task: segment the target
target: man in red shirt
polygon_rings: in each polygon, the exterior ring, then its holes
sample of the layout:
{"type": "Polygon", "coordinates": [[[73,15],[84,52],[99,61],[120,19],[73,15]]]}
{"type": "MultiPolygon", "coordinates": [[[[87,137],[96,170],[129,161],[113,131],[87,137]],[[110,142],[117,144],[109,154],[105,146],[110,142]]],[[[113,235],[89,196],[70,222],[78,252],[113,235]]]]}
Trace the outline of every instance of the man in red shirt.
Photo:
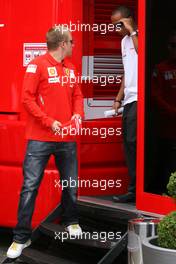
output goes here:
{"type": "Polygon", "coordinates": [[[22,102],[28,114],[28,122],[26,128],[26,136],[28,140],[26,154],[23,166],[24,180],[21,192],[18,213],[18,222],[14,230],[13,242],[6,255],[10,258],[16,258],[20,256],[23,249],[31,244],[31,221],[34,209],[37,193],[43,176],[44,170],[51,155],[55,155],[55,162],[61,177],[61,181],[68,182],[67,187],[63,188],[61,204],[62,208],[62,222],[70,235],[79,236],[82,231],[78,223],[78,217],[76,205],[76,201],[77,187],[73,187],[69,186],[69,180],[77,182],[77,176],[78,172],[77,163],[77,154],[75,138],[69,134],[64,136],[60,133],[63,125],[76,121],[80,121],[83,116],[83,97],[79,85],[71,79],[76,80],[74,67],[64,59],[72,55],[73,41],[70,31],[62,26],[56,26],[48,31],[46,36],[47,42],[48,52],[44,55],[37,57],[28,65],[24,79],[22,102]]]}

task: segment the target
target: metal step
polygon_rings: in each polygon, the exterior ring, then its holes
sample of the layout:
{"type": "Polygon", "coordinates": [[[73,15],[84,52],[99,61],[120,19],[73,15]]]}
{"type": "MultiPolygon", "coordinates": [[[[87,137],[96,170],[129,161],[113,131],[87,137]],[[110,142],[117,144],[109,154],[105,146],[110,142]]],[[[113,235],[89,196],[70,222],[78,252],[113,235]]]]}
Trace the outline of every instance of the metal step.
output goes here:
{"type": "MultiPolygon", "coordinates": [[[[58,224],[58,218],[60,215],[60,206],[54,210],[34,232],[32,238],[33,242],[30,248],[26,248],[19,259],[30,264],[54,264],[58,263],[67,264],[107,264],[114,263],[116,257],[126,248],[127,240],[126,226],[128,219],[135,215],[135,212],[125,212],[120,209],[104,207],[101,205],[88,202],[78,201],[79,221],[81,227],[84,235],[78,238],[71,238],[62,225],[58,224]],[[117,236],[111,237],[99,235],[103,232],[107,234],[109,231],[115,234],[120,230],[122,236],[120,240],[117,236]],[[94,236],[96,232],[97,236],[94,236]]],[[[120,258],[118,263],[121,264],[120,258]]]]}
{"type": "Polygon", "coordinates": [[[27,248],[23,250],[23,253],[21,257],[20,256],[20,260],[22,260],[28,263],[33,264],[60,264],[58,263],[67,264],[79,264],[76,262],[71,261],[60,257],[47,254],[37,250],[29,248],[27,248]]]}
{"type": "MultiPolygon", "coordinates": [[[[25,262],[25,264],[29,263],[30,264],[55,264],[57,263],[66,264],[114,264],[117,262],[115,260],[117,256],[119,256],[123,249],[126,248],[127,240],[127,232],[118,243],[108,251],[106,250],[94,248],[88,248],[80,245],[65,243],[66,244],[53,241],[47,249],[37,249],[34,242],[33,248],[28,248],[24,249],[22,254],[20,260],[25,262]]],[[[125,264],[123,256],[118,261],[119,264],[125,264]]]]}
{"type": "Polygon", "coordinates": [[[85,231],[85,233],[83,229],[83,235],[79,238],[74,238],[74,239],[70,237],[67,231],[65,231],[64,227],[58,224],[50,223],[42,223],[39,228],[40,228],[40,231],[56,240],[61,240],[62,242],[66,242],[83,246],[87,247],[91,247],[103,249],[107,249],[108,250],[114,246],[119,239],[117,240],[108,240],[97,238],[97,237],[96,233],[85,231]]]}
{"type": "Polygon", "coordinates": [[[130,219],[138,217],[138,213],[134,210],[129,210],[128,208],[124,208],[124,205],[120,203],[121,207],[116,205],[116,207],[112,207],[107,203],[105,203],[110,201],[105,201],[103,205],[103,202],[99,204],[97,203],[97,199],[93,198],[92,199],[94,199],[92,203],[91,200],[91,198],[85,199],[86,198],[82,198],[78,200],[78,207],[79,215],[87,214],[88,215],[92,215],[95,219],[99,220],[104,219],[108,222],[113,222],[113,223],[117,222],[122,221],[123,225],[126,221],[126,225],[130,219]],[[94,202],[95,199],[96,202],[94,202]],[[107,216],[108,214],[108,218],[107,216]]]}
{"type": "Polygon", "coordinates": [[[116,203],[112,201],[112,196],[80,196],[78,199],[78,205],[82,205],[82,204],[86,207],[96,207],[101,208],[101,210],[105,209],[106,210],[114,210],[116,213],[118,220],[121,218],[124,220],[127,219],[127,221],[133,218],[141,217],[141,216],[161,218],[165,216],[163,215],[150,212],[142,211],[137,209],[134,203],[116,203]]]}
{"type": "Polygon", "coordinates": [[[23,262],[31,264],[35,263],[40,264],[40,263],[45,264],[53,264],[57,263],[70,264],[97,264],[104,256],[109,251],[101,249],[97,250],[97,248],[88,248],[80,245],[67,243],[63,243],[59,241],[52,240],[51,238],[47,237],[46,236],[45,240],[49,239],[50,240],[50,244],[47,248],[43,249],[39,244],[37,246],[36,242],[32,243],[31,247],[29,248],[24,249],[20,258],[20,260],[25,261],[23,262]]]}

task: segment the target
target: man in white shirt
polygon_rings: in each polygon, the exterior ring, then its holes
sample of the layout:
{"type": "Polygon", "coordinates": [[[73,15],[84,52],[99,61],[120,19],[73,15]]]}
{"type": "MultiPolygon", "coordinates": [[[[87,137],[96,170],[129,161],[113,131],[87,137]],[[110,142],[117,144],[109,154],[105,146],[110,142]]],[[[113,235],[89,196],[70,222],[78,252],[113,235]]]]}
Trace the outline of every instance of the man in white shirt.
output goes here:
{"type": "Polygon", "coordinates": [[[112,13],[111,20],[114,25],[116,25],[116,29],[117,33],[123,37],[121,44],[122,59],[124,68],[124,74],[122,80],[121,86],[119,91],[114,102],[113,108],[117,111],[121,106],[123,99],[123,104],[124,108],[122,125],[123,129],[123,136],[124,144],[125,156],[130,178],[130,180],[127,193],[123,195],[113,196],[113,202],[135,202],[136,178],[136,130],[137,108],[137,75],[138,53],[138,32],[137,27],[134,21],[132,11],[128,7],[124,6],[118,6],[112,13]]]}

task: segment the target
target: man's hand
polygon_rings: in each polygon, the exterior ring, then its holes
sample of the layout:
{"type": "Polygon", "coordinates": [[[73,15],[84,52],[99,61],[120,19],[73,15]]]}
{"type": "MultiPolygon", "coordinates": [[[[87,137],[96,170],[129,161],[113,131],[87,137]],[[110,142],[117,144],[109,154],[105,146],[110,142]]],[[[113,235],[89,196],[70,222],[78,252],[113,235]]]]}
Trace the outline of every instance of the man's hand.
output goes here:
{"type": "Polygon", "coordinates": [[[135,27],[136,29],[134,21],[132,17],[128,18],[123,18],[118,21],[123,23],[125,28],[129,31],[130,35],[134,30],[135,32],[135,27]]]}
{"type": "Polygon", "coordinates": [[[59,121],[55,120],[53,123],[51,129],[52,127],[52,130],[55,134],[59,133],[62,125],[59,121]]]}
{"type": "Polygon", "coordinates": [[[81,114],[74,114],[71,119],[72,120],[76,118],[80,121],[81,124],[82,119],[80,115],[81,114]]]}
{"type": "MultiPolygon", "coordinates": [[[[130,34],[130,36],[132,32],[136,31],[137,28],[132,17],[128,17],[130,18],[123,18],[119,20],[119,22],[123,22],[124,26],[126,29],[130,34]]],[[[135,35],[133,36],[132,37],[132,38],[135,50],[138,55],[138,37],[139,36],[135,35]]]]}
{"type": "Polygon", "coordinates": [[[119,102],[114,102],[114,105],[113,103],[112,109],[116,109],[115,110],[117,114],[119,108],[121,107],[121,103],[119,102]]]}

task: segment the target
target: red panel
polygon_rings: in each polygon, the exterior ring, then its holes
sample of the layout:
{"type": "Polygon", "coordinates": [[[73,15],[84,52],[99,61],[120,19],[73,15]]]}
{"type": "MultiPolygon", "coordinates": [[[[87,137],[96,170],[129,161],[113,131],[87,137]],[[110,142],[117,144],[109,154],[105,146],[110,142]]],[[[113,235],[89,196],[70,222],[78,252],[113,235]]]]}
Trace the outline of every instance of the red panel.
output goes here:
{"type": "Polygon", "coordinates": [[[127,189],[128,179],[128,174],[125,162],[123,149],[122,142],[122,135],[115,135],[116,131],[121,131],[121,117],[118,117],[114,119],[106,119],[87,121],[84,122],[84,127],[89,130],[89,135],[87,131],[86,134],[81,137],[81,147],[80,151],[81,171],[80,176],[83,181],[88,181],[92,187],[88,188],[80,188],[80,195],[105,195],[125,193],[127,189]],[[108,187],[108,181],[113,179],[114,183],[117,179],[121,180],[121,188],[112,187],[108,187]],[[114,129],[114,134],[108,134],[107,132],[109,128],[114,129]],[[94,128],[99,131],[99,136],[93,135],[94,128]],[[103,184],[105,180],[107,188],[100,188],[101,183],[103,184]],[[91,184],[95,181],[98,182],[99,188],[91,184]]]}
{"type": "MultiPolygon", "coordinates": [[[[1,195],[0,225],[3,226],[15,226],[17,219],[17,211],[19,196],[23,178],[22,175],[22,168],[13,166],[0,166],[0,176],[1,174],[0,181],[1,190],[0,197],[1,195]],[[6,203],[2,203],[3,200],[6,203]]],[[[46,169],[44,178],[39,190],[39,193],[37,198],[35,210],[32,223],[33,227],[40,223],[49,213],[52,209],[56,207],[60,200],[61,194],[60,190],[55,187],[55,179],[58,179],[58,175],[57,171],[47,171],[46,169]]]]}
{"type": "Polygon", "coordinates": [[[141,196],[139,192],[138,197],[138,209],[149,212],[156,213],[164,215],[172,211],[175,211],[176,209],[176,204],[175,200],[169,197],[154,194],[148,193],[144,193],[145,192],[141,193],[141,196]]]}
{"type": "Polygon", "coordinates": [[[98,54],[98,53],[102,54],[102,50],[104,49],[108,49],[105,54],[109,54],[108,53],[112,54],[113,53],[114,55],[116,51],[118,55],[120,52],[120,44],[121,42],[118,38],[118,42],[116,38],[114,41],[110,40],[106,40],[96,39],[95,42],[95,48],[97,52],[95,53],[98,54]],[[101,46],[101,53],[98,48],[100,48],[101,46]]]}
{"type": "Polygon", "coordinates": [[[117,164],[113,167],[112,165],[108,167],[109,166],[102,166],[101,162],[101,166],[89,167],[85,167],[81,168],[81,179],[79,183],[80,188],[79,193],[81,195],[114,195],[121,194],[127,192],[128,180],[127,172],[127,168],[124,166],[118,166],[117,168],[117,164]]]}
{"type": "Polygon", "coordinates": [[[140,33],[139,35],[138,64],[138,88],[139,86],[138,93],[138,111],[137,115],[138,119],[137,134],[137,143],[138,141],[137,148],[137,208],[139,209],[138,205],[141,198],[141,193],[143,192],[144,188],[144,122],[145,100],[145,62],[145,14],[145,1],[147,0],[139,0],[138,13],[138,17],[141,18],[137,20],[139,21],[138,28],[140,33]]]}
{"type": "Polygon", "coordinates": [[[0,44],[0,56],[1,60],[0,69],[1,74],[0,85],[1,90],[0,103],[0,112],[20,112],[20,100],[22,81],[24,72],[23,61],[23,42],[31,43],[45,42],[45,35],[48,28],[52,26],[56,21],[55,12],[56,0],[47,1],[35,0],[20,1],[12,0],[0,0],[0,8],[2,17],[0,22],[6,25],[2,28],[0,28],[1,39],[0,44]]]}
{"type": "MultiPolygon", "coordinates": [[[[1,205],[0,220],[0,225],[7,226],[14,226],[16,222],[16,218],[17,208],[22,180],[22,162],[24,158],[25,146],[24,133],[25,123],[19,121],[19,116],[25,119],[25,115],[20,113],[21,109],[21,105],[20,100],[22,84],[25,69],[23,66],[23,43],[41,43],[45,42],[45,35],[48,29],[55,24],[65,22],[69,24],[70,21],[75,22],[77,18],[81,23],[82,17],[82,1],[79,0],[75,2],[68,0],[61,1],[57,0],[45,1],[37,0],[39,1],[29,0],[31,1],[0,0],[0,9],[3,16],[0,17],[0,23],[4,23],[5,27],[0,29],[1,38],[0,45],[1,66],[0,67],[1,73],[0,88],[1,86],[0,109],[0,113],[5,112],[10,114],[3,113],[0,117],[0,185],[2,190],[0,193],[0,200],[6,200],[5,204],[1,205]],[[13,112],[19,112],[21,115],[14,115],[13,112]]],[[[54,188],[54,179],[59,176],[55,169],[53,159],[51,159],[49,164],[48,169],[45,173],[45,178],[42,183],[37,200],[36,208],[33,220],[33,225],[38,224],[57,204],[60,200],[60,192],[54,188]]],[[[81,70],[82,52],[82,32],[74,32],[74,38],[76,38],[76,47],[73,53],[73,61],[77,67],[81,70]]]]}
{"type": "Polygon", "coordinates": [[[0,121],[10,120],[13,121],[11,120],[15,121],[19,120],[19,115],[17,114],[1,114],[0,117],[0,121]]]}
{"type": "Polygon", "coordinates": [[[120,116],[116,118],[104,119],[99,119],[88,121],[84,121],[83,127],[84,126],[90,132],[86,132],[82,133],[81,142],[86,143],[104,143],[104,144],[109,142],[112,143],[122,143],[122,123],[121,116],[120,116]],[[96,135],[96,131],[98,131],[98,135],[96,135]]]}
{"type": "MultiPolygon", "coordinates": [[[[26,144],[25,137],[25,122],[17,121],[13,120],[7,121],[8,120],[0,121],[0,147],[1,145],[0,152],[0,164],[2,165],[17,166],[21,166],[24,158],[26,144]]],[[[51,158],[50,161],[48,165],[48,168],[55,168],[54,162],[51,158]]]]}

